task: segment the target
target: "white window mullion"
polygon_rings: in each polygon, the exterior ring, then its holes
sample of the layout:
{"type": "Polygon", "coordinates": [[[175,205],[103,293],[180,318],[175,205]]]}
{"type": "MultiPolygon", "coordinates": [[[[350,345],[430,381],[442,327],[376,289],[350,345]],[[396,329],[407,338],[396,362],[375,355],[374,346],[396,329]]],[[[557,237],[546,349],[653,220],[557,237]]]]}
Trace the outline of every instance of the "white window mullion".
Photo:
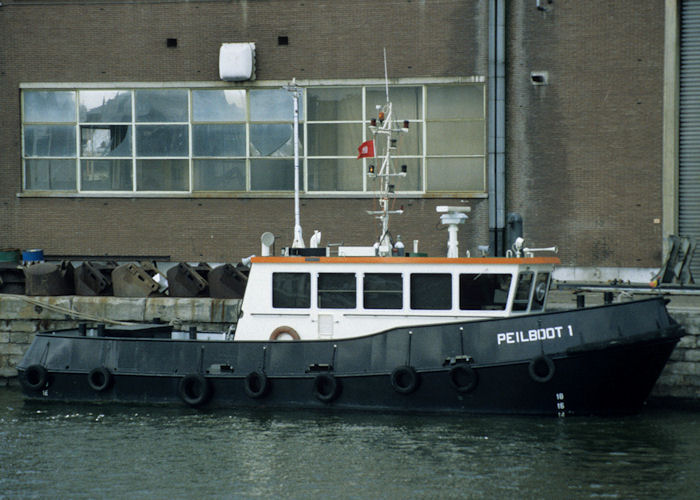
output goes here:
{"type": "Polygon", "coordinates": [[[188,94],[188,161],[189,183],[188,192],[191,194],[194,190],[194,178],[193,167],[194,169],[193,160],[193,140],[192,123],[193,119],[192,100],[192,90],[188,88],[187,96],[188,94]]]}
{"type": "Polygon", "coordinates": [[[77,167],[76,176],[76,191],[81,193],[81,184],[82,186],[81,177],[82,174],[81,169],[81,140],[80,117],[79,110],[80,96],[80,92],[76,89],[75,93],[76,123],[76,169],[77,167]]]}
{"type": "Polygon", "coordinates": [[[246,98],[245,123],[245,173],[246,171],[245,180],[245,192],[251,192],[251,176],[252,175],[250,147],[250,98],[250,91],[248,88],[245,92],[246,98]]]}
{"type": "Polygon", "coordinates": [[[131,89],[131,107],[132,105],[131,115],[132,153],[131,151],[132,169],[132,192],[137,192],[137,163],[136,159],[137,155],[136,130],[136,125],[135,116],[136,112],[135,99],[135,91],[131,89]]]}
{"type": "Polygon", "coordinates": [[[427,176],[428,172],[427,165],[427,85],[422,85],[422,122],[421,127],[422,135],[421,139],[422,145],[422,154],[420,158],[420,167],[422,170],[422,192],[425,193],[427,189],[427,176]]]}

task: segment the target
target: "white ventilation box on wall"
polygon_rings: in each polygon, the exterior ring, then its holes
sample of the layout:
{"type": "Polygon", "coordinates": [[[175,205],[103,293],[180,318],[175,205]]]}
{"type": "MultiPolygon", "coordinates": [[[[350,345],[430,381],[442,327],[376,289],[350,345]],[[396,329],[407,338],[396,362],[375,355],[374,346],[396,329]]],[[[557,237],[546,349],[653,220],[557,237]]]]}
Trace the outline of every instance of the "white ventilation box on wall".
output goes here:
{"type": "Polygon", "coordinates": [[[226,81],[242,81],[255,79],[255,43],[223,43],[220,48],[219,63],[220,79],[226,81]]]}

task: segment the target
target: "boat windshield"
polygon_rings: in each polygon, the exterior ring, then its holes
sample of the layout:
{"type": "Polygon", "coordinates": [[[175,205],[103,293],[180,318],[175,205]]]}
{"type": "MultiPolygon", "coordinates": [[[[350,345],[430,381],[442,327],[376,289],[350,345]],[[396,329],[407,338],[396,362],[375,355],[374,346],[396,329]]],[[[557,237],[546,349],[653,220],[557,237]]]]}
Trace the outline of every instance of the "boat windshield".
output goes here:
{"type": "Polygon", "coordinates": [[[529,271],[519,273],[515,297],[513,304],[513,311],[541,311],[544,307],[547,293],[549,286],[550,276],[550,272],[538,272],[535,278],[535,273],[529,271]]]}
{"type": "Polygon", "coordinates": [[[460,274],[460,310],[505,310],[512,278],[511,274],[460,274]]]}

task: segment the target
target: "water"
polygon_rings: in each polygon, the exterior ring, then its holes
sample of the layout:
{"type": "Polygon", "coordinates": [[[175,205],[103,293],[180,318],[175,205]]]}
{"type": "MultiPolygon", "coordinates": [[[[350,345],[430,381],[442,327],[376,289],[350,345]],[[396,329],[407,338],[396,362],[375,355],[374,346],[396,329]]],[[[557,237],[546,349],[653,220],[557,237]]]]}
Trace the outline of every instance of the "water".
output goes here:
{"type": "Polygon", "coordinates": [[[220,411],[202,412],[185,408],[52,405],[24,404],[17,389],[0,389],[0,498],[165,498],[269,498],[322,499],[485,498],[697,498],[700,490],[700,412],[648,410],[637,416],[621,418],[447,417],[440,416],[298,411],[220,411]]]}

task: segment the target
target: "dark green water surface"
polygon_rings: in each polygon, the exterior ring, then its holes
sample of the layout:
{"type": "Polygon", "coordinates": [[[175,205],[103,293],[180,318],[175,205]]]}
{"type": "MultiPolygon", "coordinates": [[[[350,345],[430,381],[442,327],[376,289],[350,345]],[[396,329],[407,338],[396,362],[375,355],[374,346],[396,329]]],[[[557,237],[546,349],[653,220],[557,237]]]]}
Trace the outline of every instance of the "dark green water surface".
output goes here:
{"type": "Polygon", "coordinates": [[[215,498],[376,499],[439,498],[700,498],[700,412],[648,409],[640,415],[621,418],[556,418],[413,415],[295,411],[220,411],[202,412],[185,408],[52,405],[25,404],[17,390],[0,388],[0,498],[156,498],[160,499],[215,498]]]}

